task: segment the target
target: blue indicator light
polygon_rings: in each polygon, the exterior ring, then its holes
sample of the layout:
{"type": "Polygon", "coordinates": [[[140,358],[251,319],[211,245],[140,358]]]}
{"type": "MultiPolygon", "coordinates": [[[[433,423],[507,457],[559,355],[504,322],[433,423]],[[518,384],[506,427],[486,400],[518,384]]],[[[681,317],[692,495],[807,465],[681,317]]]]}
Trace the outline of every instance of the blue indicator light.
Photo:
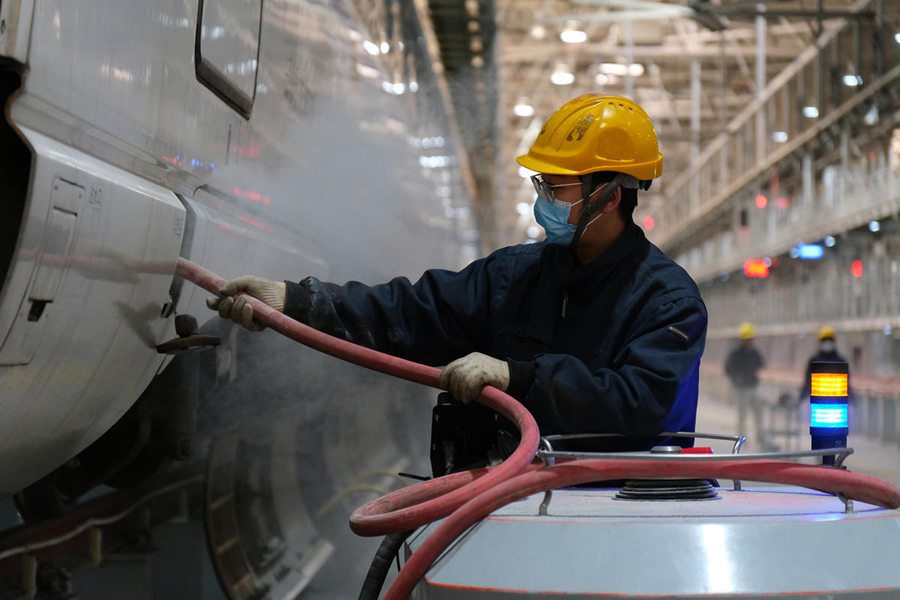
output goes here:
{"type": "Polygon", "coordinates": [[[847,404],[825,404],[813,403],[811,406],[811,416],[810,427],[833,428],[848,428],[848,408],[847,404]]]}
{"type": "Polygon", "coordinates": [[[796,248],[799,259],[813,260],[817,260],[822,258],[824,254],[824,247],[819,244],[799,244],[796,248]]]}

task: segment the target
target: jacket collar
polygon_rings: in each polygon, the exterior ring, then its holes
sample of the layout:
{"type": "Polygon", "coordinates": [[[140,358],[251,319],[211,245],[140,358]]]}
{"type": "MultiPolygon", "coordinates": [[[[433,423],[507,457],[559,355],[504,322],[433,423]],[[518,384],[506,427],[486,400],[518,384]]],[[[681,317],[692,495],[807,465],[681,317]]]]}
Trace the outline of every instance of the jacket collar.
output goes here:
{"type": "Polygon", "coordinates": [[[628,222],[622,233],[610,247],[594,261],[586,265],[580,265],[570,248],[557,247],[556,265],[559,270],[561,285],[568,290],[593,289],[600,284],[623,263],[642,259],[649,249],[649,244],[642,230],[632,222],[628,222]]]}

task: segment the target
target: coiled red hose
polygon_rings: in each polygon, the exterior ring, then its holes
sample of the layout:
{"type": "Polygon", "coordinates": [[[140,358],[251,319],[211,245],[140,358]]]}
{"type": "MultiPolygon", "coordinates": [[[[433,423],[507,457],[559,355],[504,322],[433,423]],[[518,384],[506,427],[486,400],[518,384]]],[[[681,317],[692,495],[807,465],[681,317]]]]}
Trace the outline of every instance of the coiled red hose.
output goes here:
{"type": "MultiPolygon", "coordinates": [[[[496,467],[453,474],[397,490],[359,508],[351,515],[351,527],[358,535],[377,535],[409,530],[450,515],[420,546],[405,565],[387,593],[385,600],[404,600],[442,552],[466,529],[498,508],[536,492],[592,481],[634,478],[720,478],[800,485],[887,508],[900,508],[900,489],[876,478],[832,468],[771,460],[741,460],[710,462],[677,460],[635,460],[595,459],[566,462],[550,467],[532,464],[539,440],[538,428],[531,415],[514,399],[492,387],[486,387],[479,398],[480,402],[509,418],[520,430],[522,437],[519,447],[504,463],[496,467]]],[[[255,319],[288,337],[313,348],[355,364],[437,388],[440,370],[383,354],[328,335],[295,321],[254,298],[245,296],[253,308],[255,319]]],[[[187,260],[179,259],[178,273],[216,296],[226,281],[187,260]]]]}

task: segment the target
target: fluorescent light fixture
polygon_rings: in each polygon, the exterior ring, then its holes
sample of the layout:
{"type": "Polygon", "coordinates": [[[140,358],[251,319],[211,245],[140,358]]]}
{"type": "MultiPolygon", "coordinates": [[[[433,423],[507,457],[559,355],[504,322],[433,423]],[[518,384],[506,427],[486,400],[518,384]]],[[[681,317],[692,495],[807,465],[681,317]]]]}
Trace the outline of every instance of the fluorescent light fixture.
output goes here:
{"type": "Polygon", "coordinates": [[[574,82],[575,78],[574,74],[569,71],[567,66],[559,64],[550,77],[552,83],[556,85],[570,85],[574,82]]]}
{"type": "Polygon", "coordinates": [[[390,46],[388,42],[382,42],[380,45],[380,50],[382,54],[387,54],[390,50],[390,46]]]}
{"type": "Polygon", "coordinates": [[[359,63],[356,66],[357,73],[362,76],[369,79],[375,79],[379,78],[381,74],[379,70],[370,66],[359,63]]]}
{"type": "Polygon", "coordinates": [[[645,70],[644,65],[637,63],[633,63],[628,65],[619,63],[601,63],[598,68],[599,72],[606,75],[621,76],[630,75],[634,77],[640,76],[644,74],[645,70]]]}
{"type": "Polygon", "coordinates": [[[530,103],[528,99],[524,97],[518,98],[518,100],[513,109],[514,114],[519,117],[528,117],[533,116],[534,112],[534,107],[530,103]]]}
{"type": "Polygon", "coordinates": [[[378,45],[371,41],[367,40],[363,41],[364,48],[367,53],[374,56],[380,54],[380,50],[378,45]]]}
{"type": "Polygon", "coordinates": [[[863,85],[863,80],[861,76],[853,74],[845,74],[842,78],[843,84],[848,87],[855,87],[863,85]]]}
{"type": "Polygon", "coordinates": [[[879,221],[875,220],[871,220],[868,224],[868,228],[870,232],[875,233],[879,231],[880,231],[880,225],[879,221]]]}
{"type": "Polygon", "coordinates": [[[894,38],[896,43],[900,44],[900,32],[898,32],[894,34],[894,38]]]}
{"type": "Polygon", "coordinates": [[[560,38],[564,43],[573,44],[579,44],[587,41],[587,33],[580,29],[580,25],[576,22],[570,22],[564,30],[560,34],[560,38]]]}
{"type": "Polygon", "coordinates": [[[787,132],[781,131],[774,131],[772,134],[772,138],[774,142],[779,143],[784,143],[788,140],[788,136],[787,132]]]}
{"type": "Polygon", "coordinates": [[[815,106],[810,105],[803,107],[802,112],[803,116],[809,118],[817,118],[819,115],[819,109],[815,106]]]}

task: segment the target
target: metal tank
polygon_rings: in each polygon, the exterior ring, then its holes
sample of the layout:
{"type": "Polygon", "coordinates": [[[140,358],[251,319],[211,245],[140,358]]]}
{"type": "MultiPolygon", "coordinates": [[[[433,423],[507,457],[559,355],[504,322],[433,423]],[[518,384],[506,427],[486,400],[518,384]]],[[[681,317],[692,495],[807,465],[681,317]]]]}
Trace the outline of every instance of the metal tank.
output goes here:
{"type": "MultiPolygon", "coordinates": [[[[412,596],[415,600],[512,599],[557,597],[574,598],[737,598],[752,600],[801,597],[817,600],[852,600],[900,598],[900,512],[795,486],[751,486],[735,481],[733,486],[713,488],[708,481],[654,482],[629,481],[622,487],[561,489],[548,494],[534,494],[498,509],[457,540],[431,568],[412,596]]],[[[406,549],[408,557],[436,527],[434,523],[411,536],[406,549]]],[[[800,453],[744,455],[744,459],[817,456],[815,452],[800,453]]],[[[638,455],[606,454],[605,458],[642,458],[638,455]]],[[[716,458],[694,456],[688,460],[712,461],[716,458]]]]}

